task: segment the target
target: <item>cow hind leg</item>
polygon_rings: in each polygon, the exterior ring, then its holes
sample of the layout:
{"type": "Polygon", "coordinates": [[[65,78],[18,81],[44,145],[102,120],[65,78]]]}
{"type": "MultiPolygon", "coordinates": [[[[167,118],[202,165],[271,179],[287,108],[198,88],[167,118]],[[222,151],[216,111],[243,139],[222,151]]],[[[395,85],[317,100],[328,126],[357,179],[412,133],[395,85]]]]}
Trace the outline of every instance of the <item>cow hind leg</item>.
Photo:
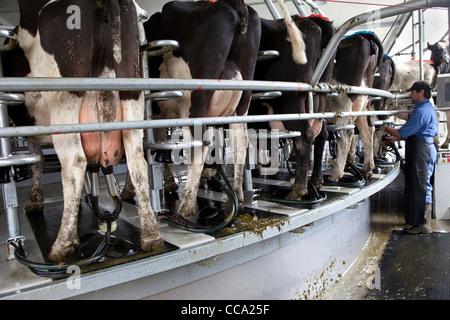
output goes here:
{"type": "MultiPolygon", "coordinates": [[[[204,164],[208,150],[207,146],[203,146],[201,147],[196,147],[191,149],[191,158],[190,162],[187,167],[187,179],[186,183],[181,199],[180,204],[178,208],[178,214],[182,215],[185,218],[196,214],[196,200],[201,176],[203,169],[204,164]]],[[[192,136],[191,132],[189,128],[183,127],[183,136],[186,141],[192,141],[192,136]]]]}
{"type": "Polygon", "coordinates": [[[373,173],[372,171],[375,167],[374,163],[373,144],[374,131],[374,127],[369,125],[366,117],[358,117],[356,120],[356,125],[358,128],[360,137],[364,147],[364,163],[363,168],[361,173],[366,179],[371,177],[373,173]]]}
{"type": "Polygon", "coordinates": [[[121,200],[132,204],[135,204],[135,200],[134,199],[136,195],[134,188],[129,172],[127,170],[126,176],[125,183],[123,188],[120,194],[121,200]]]}
{"type": "Polygon", "coordinates": [[[231,145],[233,154],[234,172],[233,189],[235,190],[238,201],[239,207],[242,210],[244,206],[243,179],[244,173],[244,169],[246,157],[246,153],[248,142],[247,127],[245,123],[238,123],[236,124],[230,124],[230,130],[232,133],[231,145]]]}
{"type": "Polygon", "coordinates": [[[331,175],[327,178],[332,181],[338,181],[344,175],[344,171],[349,152],[350,146],[352,140],[354,135],[353,130],[342,130],[340,133],[341,137],[337,141],[337,154],[335,163],[331,175]]]}
{"type": "Polygon", "coordinates": [[[164,192],[167,193],[172,193],[177,191],[179,187],[175,180],[175,177],[172,171],[172,165],[168,163],[165,163],[164,166],[163,174],[164,180],[164,192]]]}
{"type": "Polygon", "coordinates": [[[32,188],[30,196],[30,202],[26,205],[25,212],[34,214],[43,213],[44,209],[44,201],[43,192],[41,186],[41,178],[43,173],[44,163],[44,157],[40,143],[32,137],[26,139],[29,150],[31,154],[36,154],[41,156],[41,161],[33,164],[31,168],[33,175],[33,181],[32,188]]]}
{"type": "MultiPolygon", "coordinates": [[[[128,170],[130,175],[131,181],[135,189],[138,200],[138,211],[141,228],[141,249],[145,251],[158,250],[162,248],[163,240],[160,235],[158,225],[155,214],[151,207],[148,174],[148,165],[144,157],[142,142],[142,130],[123,130],[122,135],[127,161],[128,170]]],[[[143,97],[141,93],[139,100],[127,100],[121,101],[123,110],[124,121],[131,121],[143,118],[143,108],[144,104],[143,97]]]]}
{"type": "Polygon", "coordinates": [[[320,189],[323,183],[322,166],[322,162],[323,154],[325,146],[325,142],[326,142],[328,137],[328,133],[322,121],[322,126],[319,135],[315,138],[314,147],[314,158],[313,169],[311,177],[311,182],[316,189],[320,189]]]}
{"type": "Polygon", "coordinates": [[[305,129],[301,130],[302,134],[301,136],[294,139],[294,143],[296,159],[296,172],[295,181],[292,190],[285,199],[289,200],[296,200],[300,201],[302,197],[308,193],[307,182],[308,184],[308,173],[309,167],[310,157],[314,135],[313,129],[311,127],[306,121],[303,121],[303,125],[305,126],[305,129]]]}
{"type": "Polygon", "coordinates": [[[61,174],[63,187],[64,207],[61,225],[56,240],[53,245],[49,255],[49,259],[54,262],[63,262],[67,256],[73,253],[75,246],[79,245],[79,240],[77,232],[78,213],[87,162],[81,144],[79,134],[69,134],[62,136],[53,136],[54,146],[59,158],[61,165],[61,174]]]}

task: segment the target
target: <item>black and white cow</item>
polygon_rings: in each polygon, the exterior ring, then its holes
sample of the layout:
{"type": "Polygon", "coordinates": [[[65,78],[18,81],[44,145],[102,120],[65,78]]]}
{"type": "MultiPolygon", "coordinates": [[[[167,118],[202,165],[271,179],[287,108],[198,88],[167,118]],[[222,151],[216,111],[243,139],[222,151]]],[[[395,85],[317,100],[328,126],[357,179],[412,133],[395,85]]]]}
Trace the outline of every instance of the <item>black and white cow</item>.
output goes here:
{"type": "MultiPolygon", "coordinates": [[[[177,40],[180,44],[180,48],[164,55],[157,64],[151,59],[150,64],[159,67],[155,74],[163,78],[252,80],[259,47],[261,30],[260,19],[256,12],[241,0],[218,0],[214,2],[207,1],[193,2],[169,2],[163,7],[162,12],[152,16],[145,26],[148,40],[167,39],[177,40]]],[[[251,91],[212,91],[197,90],[184,92],[183,99],[159,102],[160,118],[195,118],[217,116],[246,115],[251,97],[251,91]]],[[[242,182],[248,140],[246,124],[229,124],[233,156],[234,170],[233,188],[236,192],[240,207],[244,202],[242,182]]],[[[187,217],[196,213],[196,200],[201,174],[208,148],[204,145],[198,158],[192,158],[188,167],[187,180],[178,210],[182,216],[187,217]]],[[[195,129],[183,128],[184,139],[194,137],[195,129]]],[[[196,135],[195,139],[203,139],[203,135],[196,135]]]]}
{"type": "MultiPolygon", "coordinates": [[[[438,41],[432,45],[428,44],[427,48],[431,51],[430,60],[424,60],[423,66],[424,80],[431,84],[433,89],[435,87],[437,74],[448,72],[448,64],[449,60],[448,49],[448,44],[444,41],[438,41]]],[[[396,62],[396,76],[394,81],[389,90],[394,91],[401,90],[405,90],[411,87],[414,82],[420,80],[420,68],[419,61],[414,60],[410,61],[396,62]]],[[[448,133],[445,141],[442,146],[443,148],[447,148],[450,140],[450,133],[448,133]]],[[[447,128],[450,128],[450,111],[445,111],[447,116],[447,128]]]]}
{"type": "MultiPolygon", "coordinates": [[[[335,32],[332,24],[327,18],[320,16],[301,17],[293,16],[292,18],[303,34],[306,48],[307,64],[297,64],[292,57],[292,47],[287,37],[287,29],[282,20],[268,20],[262,19],[262,37],[260,50],[275,50],[279,52],[278,58],[258,62],[255,75],[255,80],[283,81],[308,83],[324,49],[335,32]]],[[[296,121],[270,122],[270,129],[277,129],[281,131],[300,131],[302,135],[294,139],[294,151],[296,163],[296,173],[294,185],[287,197],[288,200],[299,200],[308,193],[308,173],[311,157],[312,147],[314,139],[314,166],[311,181],[316,188],[320,188],[322,182],[321,161],[327,135],[326,128],[321,120],[296,121]]],[[[256,100],[251,103],[249,114],[277,114],[308,113],[307,92],[284,92],[281,97],[268,100],[256,100]]],[[[326,104],[326,94],[315,94],[312,113],[324,112],[326,104]]],[[[320,81],[328,83],[331,79],[331,73],[334,59],[331,60],[320,81]]]]}
{"type": "MultiPolygon", "coordinates": [[[[47,110],[39,92],[29,92],[25,94],[26,101],[22,104],[8,105],[8,114],[15,126],[32,126],[38,123],[41,125],[49,125],[50,123],[47,110]]],[[[25,138],[30,153],[40,155],[42,160],[33,164],[31,167],[33,178],[32,189],[30,193],[30,200],[25,209],[27,213],[42,213],[44,209],[44,198],[41,186],[41,182],[44,166],[44,157],[41,145],[52,144],[51,136],[31,136],[25,138]]],[[[18,46],[11,50],[2,52],[1,57],[3,65],[3,72],[5,77],[26,77],[30,72],[29,64],[22,49],[18,46]]]]}
{"type": "MultiPolygon", "coordinates": [[[[431,46],[429,43],[427,47],[431,52],[430,60],[424,60],[423,68],[424,76],[424,80],[431,84],[434,88],[436,76],[440,71],[439,70],[442,64],[446,64],[449,58],[447,53],[445,44],[442,42],[437,42],[431,46]]],[[[411,87],[413,82],[420,80],[420,68],[419,61],[415,60],[410,61],[396,63],[396,76],[390,90],[405,90],[411,87]]]]}
{"type": "MultiPolygon", "coordinates": [[[[360,87],[371,88],[374,80],[374,72],[377,66],[381,61],[383,54],[383,50],[381,42],[375,34],[371,32],[358,32],[341,40],[336,53],[336,62],[333,68],[333,82],[360,87]]],[[[374,168],[373,145],[373,137],[374,129],[369,117],[351,117],[347,118],[338,118],[334,121],[336,125],[347,125],[355,123],[359,131],[359,134],[364,147],[364,164],[361,174],[366,178],[370,177],[374,168]]],[[[365,95],[353,95],[342,92],[336,97],[328,98],[327,103],[327,112],[336,111],[347,112],[368,110],[369,104],[369,96],[365,95]]],[[[336,161],[331,174],[328,179],[332,181],[338,181],[343,175],[347,159],[353,164],[355,160],[351,152],[349,153],[351,143],[354,135],[353,130],[341,130],[341,139],[338,139],[338,152],[336,161]]]]}
{"type": "MultiPolygon", "coordinates": [[[[29,77],[105,77],[132,78],[139,77],[139,33],[135,3],[131,0],[107,0],[57,1],[39,0],[31,1],[19,0],[20,24],[18,28],[18,44],[24,52],[30,67],[29,77]],[[80,13],[80,24],[69,24],[69,19],[73,19],[73,7],[80,13]]],[[[86,167],[89,164],[100,164],[105,167],[114,165],[126,152],[128,168],[139,200],[138,209],[141,227],[141,248],[145,251],[161,247],[163,241],[159,234],[157,222],[150,203],[148,179],[148,167],[143,154],[141,129],[120,131],[53,135],[52,142],[61,164],[61,173],[63,186],[64,208],[60,229],[49,256],[51,261],[63,261],[79,242],[77,231],[78,212],[86,167]]],[[[43,121],[52,124],[62,124],[142,120],[144,116],[144,107],[143,94],[137,91],[98,91],[80,92],[42,92],[36,96],[37,101],[26,105],[41,106],[41,109],[27,109],[39,125],[43,121]]]]}

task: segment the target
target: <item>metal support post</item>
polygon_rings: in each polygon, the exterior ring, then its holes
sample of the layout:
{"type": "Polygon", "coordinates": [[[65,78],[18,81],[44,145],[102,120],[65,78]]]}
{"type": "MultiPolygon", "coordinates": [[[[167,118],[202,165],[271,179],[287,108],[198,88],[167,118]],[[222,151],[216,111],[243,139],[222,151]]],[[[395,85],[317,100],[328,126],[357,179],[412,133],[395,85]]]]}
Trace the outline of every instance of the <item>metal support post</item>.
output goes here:
{"type": "Polygon", "coordinates": [[[412,60],[416,60],[416,49],[415,32],[415,28],[416,24],[415,23],[415,19],[414,14],[412,14],[411,19],[412,29],[411,27],[412,45],[412,49],[411,56],[412,60]]]}
{"type": "Polygon", "coordinates": [[[419,20],[418,18],[419,24],[419,59],[420,65],[419,63],[420,69],[420,80],[423,81],[424,79],[424,74],[423,55],[423,41],[424,33],[423,29],[424,27],[423,14],[423,10],[418,10],[418,12],[419,20]]]}
{"type": "Polygon", "coordinates": [[[244,196],[244,204],[250,205],[253,201],[254,196],[254,192],[252,180],[252,176],[251,171],[255,169],[255,165],[254,160],[256,156],[256,151],[257,149],[250,140],[247,148],[246,161],[245,159],[244,172],[243,186],[244,196]]]}
{"type": "MultiPolygon", "coordinates": [[[[163,164],[154,161],[152,154],[150,149],[146,149],[146,156],[148,163],[149,172],[150,194],[152,208],[156,215],[162,211],[160,193],[163,188],[163,164]]],[[[143,49],[140,54],[141,78],[149,78],[148,51],[143,49]]],[[[153,128],[148,128],[144,130],[144,143],[155,143],[153,128]]],[[[152,120],[152,102],[150,99],[146,99],[145,104],[145,120],[152,120]]],[[[145,37],[145,33],[142,29],[140,43],[141,46],[147,45],[147,41],[145,37]]],[[[150,90],[145,90],[144,93],[146,96],[150,94],[150,90]]]]}
{"type": "MultiPolygon", "coordinates": [[[[19,213],[17,193],[16,185],[14,179],[9,179],[11,182],[1,184],[6,221],[8,236],[5,243],[5,247],[8,261],[14,259],[14,250],[12,243],[24,245],[24,238],[21,232],[19,217],[19,213]]],[[[7,137],[0,138],[0,158],[2,159],[9,158],[11,154],[11,139],[7,137]]],[[[9,119],[7,109],[7,104],[3,101],[0,100],[0,127],[9,127],[9,119]]],[[[3,77],[3,71],[1,59],[0,60],[0,77],[3,77]]],[[[11,170],[7,173],[10,175],[11,170]]]]}

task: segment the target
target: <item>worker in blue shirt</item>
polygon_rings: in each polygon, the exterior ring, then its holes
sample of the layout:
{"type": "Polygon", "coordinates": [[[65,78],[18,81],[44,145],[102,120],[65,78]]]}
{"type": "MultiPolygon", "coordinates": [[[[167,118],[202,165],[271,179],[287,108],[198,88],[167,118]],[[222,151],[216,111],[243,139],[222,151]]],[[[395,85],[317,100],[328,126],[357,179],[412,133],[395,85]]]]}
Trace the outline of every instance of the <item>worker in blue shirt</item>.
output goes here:
{"type": "Polygon", "coordinates": [[[438,121],[437,114],[432,103],[428,100],[431,98],[431,87],[426,81],[416,81],[409,90],[412,101],[415,105],[412,113],[404,125],[399,129],[388,127],[385,128],[385,132],[392,136],[386,139],[392,143],[395,141],[406,140],[405,161],[405,223],[411,226],[403,230],[407,233],[412,234],[428,233],[432,231],[428,223],[431,218],[432,188],[430,181],[433,172],[437,154],[437,149],[434,143],[434,139],[438,133],[438,121]]]}

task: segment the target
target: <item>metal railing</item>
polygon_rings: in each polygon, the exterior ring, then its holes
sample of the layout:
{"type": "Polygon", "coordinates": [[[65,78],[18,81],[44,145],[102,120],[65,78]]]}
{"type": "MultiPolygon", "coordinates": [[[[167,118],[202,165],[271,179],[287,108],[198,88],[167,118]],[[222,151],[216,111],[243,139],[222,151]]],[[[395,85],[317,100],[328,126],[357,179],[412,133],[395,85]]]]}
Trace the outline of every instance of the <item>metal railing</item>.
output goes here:
{"type": "MultiPolygon", "coordinates": [[[[394,99],[397,95],[383,90],[333,84],[319,84],[314,87],[306,83],[290,82],[252,81],[222,80],[168,79],[128,79],[115,78],[111,79],[99,78],[0,78],[0,91],[80,91],[103,90],[120,90],[125,91],[134,90],[215,90],[287,91],[324,93],[343,92],[350,94],[362,94],[379,96],[394,99]]],[[[23,127],[5,128],[0,128],[0,137],[28,136],[82,132],[107,131],[131,129],[138,129],[161,128],[171,126],[216,125],[231,123],[241,123],[294,120],[323,119],[341,117],[372,115],[390,115],[403,112],[403,110],[392,111],[344,112],[337,112],[294,114],[290,114],[263,116],[217,117],[134,121],[124,122],[98,123],[23,127]]]]}

